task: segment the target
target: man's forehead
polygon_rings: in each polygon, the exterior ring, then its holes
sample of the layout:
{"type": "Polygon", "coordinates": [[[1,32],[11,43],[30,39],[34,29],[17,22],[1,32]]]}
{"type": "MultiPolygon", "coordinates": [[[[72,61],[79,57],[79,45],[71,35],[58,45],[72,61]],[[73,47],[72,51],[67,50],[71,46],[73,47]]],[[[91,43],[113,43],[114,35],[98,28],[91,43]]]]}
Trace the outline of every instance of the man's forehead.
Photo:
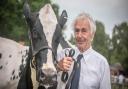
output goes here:
{"type": "Polygon", "coordinates": [[[76,27],[74,28],[86,28],[90,29],[90,24],[89,19],[80,19],[78,20],[77,20],[74,26],[76,27]]]}

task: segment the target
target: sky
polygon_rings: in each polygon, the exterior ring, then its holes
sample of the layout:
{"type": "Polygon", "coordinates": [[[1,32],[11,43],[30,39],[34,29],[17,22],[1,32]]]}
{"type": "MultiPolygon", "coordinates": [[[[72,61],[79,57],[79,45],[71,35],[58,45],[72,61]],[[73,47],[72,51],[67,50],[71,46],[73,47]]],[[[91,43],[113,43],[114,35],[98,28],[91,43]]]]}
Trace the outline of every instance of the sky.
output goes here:
{"type": "Polygon", "coordinates": [[[58,4],[60,9],[59,10],[60,14],[59,12],[60,15],[63,10],[66,10],[68,15],[68,20],[66,24],[68,26],[66,32],[65,30],[65,34],[68,40],[69,38],[70,33],[72,33],[71,26],[72,23],[75,18],[79,13],[84,12],[88,13],[94,18],[92,19],[100,21],[104,24],[105,28],[105,32],[110,35],[110,38],[112,34],[112,30],[114,26],[119,24],[125,21],[127,21],[128,23],[128,0],[53,0],[54,3],[58,4]]]}

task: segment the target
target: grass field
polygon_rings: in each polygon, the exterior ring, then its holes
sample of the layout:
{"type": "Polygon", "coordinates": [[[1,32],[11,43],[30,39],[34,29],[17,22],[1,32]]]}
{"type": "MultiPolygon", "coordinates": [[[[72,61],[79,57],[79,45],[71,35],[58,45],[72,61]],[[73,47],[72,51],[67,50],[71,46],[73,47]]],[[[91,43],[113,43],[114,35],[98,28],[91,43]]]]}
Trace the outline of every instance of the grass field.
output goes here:
{"type": "Polygon", "coordinates": [[[122,85],[122,86],[118,84],[112,84],[112,89],[128,89],[128,85],[126,86],[127,85],[122,85]]]}

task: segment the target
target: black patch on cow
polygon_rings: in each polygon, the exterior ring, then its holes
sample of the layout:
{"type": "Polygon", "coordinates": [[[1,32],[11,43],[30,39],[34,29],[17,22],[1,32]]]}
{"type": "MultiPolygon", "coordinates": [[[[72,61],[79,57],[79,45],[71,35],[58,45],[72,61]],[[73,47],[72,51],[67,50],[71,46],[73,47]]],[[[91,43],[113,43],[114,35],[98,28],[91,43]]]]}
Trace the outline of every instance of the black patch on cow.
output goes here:
{"type": "Polygon", "coordinates": [[[20,66],[20,69],[18,70],[23,71],[24,69],[24,65],[22,63],[20,66]]]}
{"type": "MultiPolygon", "coordinates": [[[[18,73],[19,77],[21,77],[22,73],[23,72],[25,68],[25,64],[23,64],[24,60],[24,54],[22,57],[21,64],[19,68],[19,75],[18,73]]],[[[18,76],[16,76],[16,80],[18,77],[18,76]]]]}
{"type": "Polygon", "coordinates": [[[18,73],[19,77],[21,77],[22,74],[22,70],[23,72],[25,68],[23,64],[24,59],[21,60],[22,63],[19,68],[19,75],[18,73]]]}
{"type": "Polygon", "coordinates": [[[20,78],[22,73],[22,72],[20,70],[19,75],[20,78]]]}
{"type": "Polygon", "coordinates": [[[27,50],[24,51],[27,53],[27,50]]]}
{"type": "Polygon", "coordinates": [[[10,77],[10,80],[12,80],[12,77],[10,77]]]}
{"type": "Polygon", "coordinates": [[[25,56],[26,58],[28,55],[28,53],[26,53],[25,56]]]}
{"type": "Polygon", "coordinates": [[[20,50],[18,53],[21,54],[20,50]]]}
{"type": "Polygon", "coordinates": [[[10,58],[13,56],[10,54],[9,57],[10,58]]]}
{"type": "Polygon", "coordinates": [[[69,44],[65,41],[64,37],[61,37],[60,39],[60,43],[63,49],[66,48],[71,48],[69,44]]]}
{"type": "Polygon", "coordinates": [[[4,67],[1,65],[0,68],[0,70],[4,67]]]}
{"type": "Polygon", "coordinates": [[[26,64],[27,62],[27,60],[25,59],[26,64]]]}
{"type": "Polygon", "coordinates": [[[44,33],[42,24],[41,23],[39,18],[37,18],[36,21],[35,20],[32,24],[31,22],[32,29],[30,29],[30,33],[32,42],[32,45],[33,51],[32,52],[34,56],[43,46],[47,46],[48,44],[47,39],[46,41],[46,37],[44,33]],[[36,37],[35,35],[36,32],[36,37]]]}
{"type": "Polygon", "coordinates": [[[22,55],[22,60],[24,57],[24,55],[22,55]]]}
{"type": "Polygon", "coordinates": [[[18,76],[16,76],[16,79],[18,79],[18,76]]]}
{"type": "Polygon", "coordinates": [[[0,52],[0,60],[2,58],[2,54],[0,52]]]}
{"type": "Polygon", "coordinates": [[[45,89],[45,87],[43,86],[39,86],[38,89],[45,89]]]}
{"type": "Polygon", "coordinates": [[[24,60],[22,57],[22,65],[24,61],[24,60]]]}
{"type": "Polygon", "coordinates": [[[16,78],[14,74],[13,79],[14,80],[16,78]]]}
{"type": "Polygon", "coordinates": [[[14,69],[12,72],[12,75],[14,75],[15,71],[14,69]]]}

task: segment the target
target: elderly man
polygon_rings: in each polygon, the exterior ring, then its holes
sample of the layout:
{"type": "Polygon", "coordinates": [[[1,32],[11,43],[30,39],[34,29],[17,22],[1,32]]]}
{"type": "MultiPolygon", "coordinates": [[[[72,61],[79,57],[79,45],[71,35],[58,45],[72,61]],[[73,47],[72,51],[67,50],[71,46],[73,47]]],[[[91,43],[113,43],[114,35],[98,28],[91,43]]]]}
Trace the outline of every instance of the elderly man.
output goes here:
{"type": "Polygon", "coordinates": [[[96,31],[96,27],[95,23],[91,17],[87,14],[85,13],[81,13],[75,20],[73,25],[74,29],[75,38],[76,42],[76,48],[74,48],[75,52],[75,55],[74,55],[72,59],[72,57],[66,57],[64,53],[65,53],[65,48],[63,51],[58,54],[58,65],[57,67],[62,71],[68,71],[71,67],[72,61],[73,63],[73,58],[74,58],[78,63],[78,61],[80,62],[79,67],[80,65],[79,72],[77,68],[76,71],[77,71],[74,75],[72,79],[71,84],[69,88],[70,89],[111,89],[110,76],[110,72],[108,63],[105,57],[104,57],[100,54],[94,50],[93,50],[91,45],[93,40],[94,35],[96,31]],[[80,59],[80,57],[77,57],[81,55],[82,55],[80,59]]]}

